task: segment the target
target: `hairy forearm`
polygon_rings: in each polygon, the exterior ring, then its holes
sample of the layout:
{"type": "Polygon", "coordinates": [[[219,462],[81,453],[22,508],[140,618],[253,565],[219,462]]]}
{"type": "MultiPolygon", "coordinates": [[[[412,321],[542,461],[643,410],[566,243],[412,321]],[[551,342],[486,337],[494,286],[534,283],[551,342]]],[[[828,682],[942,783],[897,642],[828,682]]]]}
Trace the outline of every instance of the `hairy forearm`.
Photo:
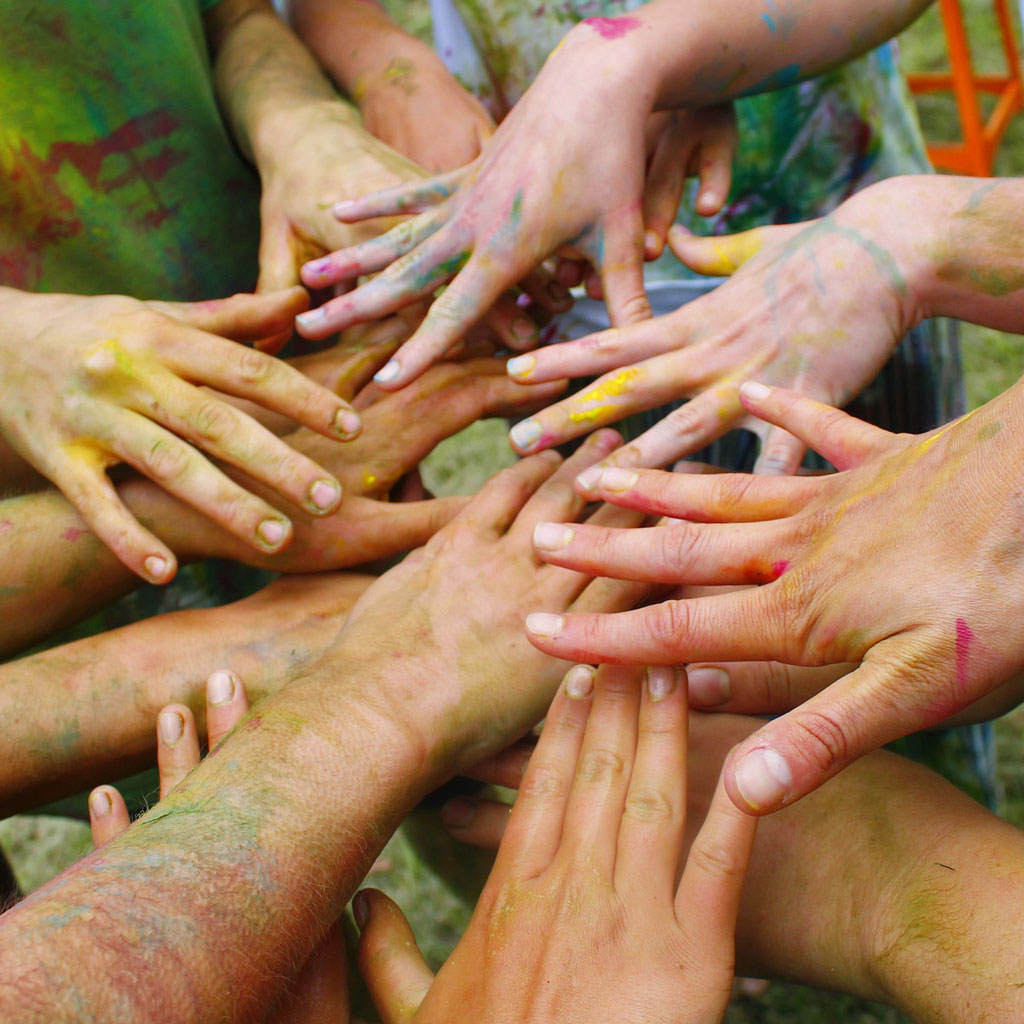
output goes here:
{"type": "Polygon", "coordinates": [[[386,691],[385,680],[363,673],[295,684],[263,701],[178,789],[126,833],[83,861],[0,919],[0,957],[6,966],[0,984],[0,1016],[26,1021],[258,1020],[280,985],[308,956],[315,940],[336,917],[401,817],[436,779],[426,750],[364,695],[386,691]]]}

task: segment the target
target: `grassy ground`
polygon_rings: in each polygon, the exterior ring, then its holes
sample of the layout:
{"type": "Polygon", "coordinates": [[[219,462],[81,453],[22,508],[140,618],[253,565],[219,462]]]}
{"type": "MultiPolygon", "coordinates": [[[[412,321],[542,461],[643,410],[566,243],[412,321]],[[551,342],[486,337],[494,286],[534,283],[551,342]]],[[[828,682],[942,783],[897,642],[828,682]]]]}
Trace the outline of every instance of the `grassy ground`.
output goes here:
{"type": "MultiPolygon", "coordinates": [[[[435,829],[422,826],[432,813],[425,810],[416,823],[388,847],[374,874],[373,883],[392,890],[404,905],[418,904],[422,914],[440,922],[429,942],[435,961],[458,934],[457,924],[461,916],[459,893],[421,867],[424,858],[438,862],[456,860],[459,874],[479,877],[486,865],[467,861],[467,854],[437,841],[435,829]]],[[[852,1024],[895,1024],[906,1019],[887,1008],[778,983],[762,999],[738,1001],[729,1011],[727,1024],[833,1024],[840,1020],[852,1024]]],[[[90,848],[86,826],[60,819],[22,817],[0,822],[0,846],[6,851],[24,888],[31,891],[90,848]]],[[[1024,339],[968,325],[963,336],[969,400],[973,407],[996,395],[1019,376],[1024,360],[1024,339]]],[[[466,486],[481,466],[491,467],[514,458],[504,441],[502,424],[488,423],[474,425],[457,443],[443,445],[430,461],[427,475],[439,490],[466,486]]],[[[1024,828],[1024,708],[997,723],[1000,779],[1004,790],[1003,813],[1011,821],[1024,828]]],[[[901,40],[904,68],[917,70],[942,67],[945,54],[938,13],[932,9],[901,40]]],[[[991,71],[1002,70],[988,0],[964,0],[979,68],[991,71]]],[[[955,114],[950,98],[930,97],[920,105],[926,136],[935,140],[956,138],[955,114]]],[[[1006,137],[997,162],[997,174],[1024,174],[1024,117],[1018,116],[1006,137]]]]}

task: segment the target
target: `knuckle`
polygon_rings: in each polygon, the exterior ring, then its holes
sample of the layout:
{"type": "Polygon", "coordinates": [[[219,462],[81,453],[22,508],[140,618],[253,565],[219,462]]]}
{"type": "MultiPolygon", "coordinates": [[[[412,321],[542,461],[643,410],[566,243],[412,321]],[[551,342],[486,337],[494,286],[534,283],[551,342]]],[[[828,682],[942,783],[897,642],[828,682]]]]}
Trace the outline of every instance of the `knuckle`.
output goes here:
{"type": "Polygon", "coordinates": [[[662,558],[667,569],[681,571],[691,566],[699,555],[702,533],[685,523],[672,523],[658,528],[661,538],[662,558]]]}
{"type": "Polygon", "coordinates": [[[798,731],[800,740],[799,747],[804,755],[821,774],[828,776],[848,761],[850,753],[850,743],[842,724],[834,719],[827,710],[806,710],[792,719],[791,726],[798,731]]]}
{"type": "Polygon", "coordinates": [[[599,748],[582,753],[575,773],[580,781],[588,783],[609,782],[621,776],[625,770],[625,763],[623,757],[615,750],[599,748]]]}
{"type": "Polygon", "coordinates": [[[744,871],[742,858],[727,844],[715,839],[703,839],[692,846],[688,863],[698,868],[702,873],[726,879],[739,877],[744,871]]]}
{"type": "Polygon", "coordinates": [[[242,347],[237,356],[236,372],[239,380],[247,384],[258,384],[264,382],[269,375],[274,364],[273,359],[254,349],[242,347]]]}
{"type": "Polygon", "coordinates": [[[641,292],[617,303],[620,318],[630,323],[648,319],[651,315],[651,308],[647,297],[641,292]]]}
{"type": "Polygon", "coordinates": [[[677,646],[681,638],[688,635],[691,616],[685,600],[679,599],[671,599],[657,606],[656,613],[650,617],[647,626],[652,641],[661,648],[671,648],[677,646]]]}
{"type": "Polygon", "coordinates": [[[189,449],[184,445],[167,440],[158,440],[147,451],[144,458],[144,465],[148,475],[155,479],[164,480],[173,480],[184,476],[188,471],[190,460],[189,449]]]}
{"type": "Polygon", "coordinates": [[[230,435],[237,425],[235,415],[228,405],[212,399],[201,403],[193,410],[189,419],[192,432],[198,437],[209,442],[221,442],[230,435]]]}
{"type": "Polygon", "coordinates": [[[635,791],[631,791],[627,797],[624,812],[625,816],[634,820],[647,823],[658,824],[668,823],[675,820],[677,815],[675,804],[662,792],[655,789],[642,789],[635,791]]]}
{"type": "Polygon", "coordinates": [[[554,798],[565,792],[568,783],[564,774],[556,768],[549,766],[538,766],[532,773],[528,773],[520,787],[519,794],[533,800],[542,800],[554,798]]]}

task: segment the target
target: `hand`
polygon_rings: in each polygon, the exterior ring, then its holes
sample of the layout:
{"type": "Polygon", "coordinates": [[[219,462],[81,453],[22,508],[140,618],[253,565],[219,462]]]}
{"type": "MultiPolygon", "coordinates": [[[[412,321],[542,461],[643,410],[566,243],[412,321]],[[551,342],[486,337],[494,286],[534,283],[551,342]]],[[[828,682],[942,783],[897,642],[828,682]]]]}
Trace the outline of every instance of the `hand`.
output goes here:
{"type": "MultiPolygon", "coordinates": [[[[320,1021],[331,1020],[343,1024],[349,1020],[349,1011],[344,940],[340,926],[335,924],[319,944],[282,999],[280,1007],[270,1017],[271,1024],[315,1024],[320,1021]]],[[[200,746],[192,711],[186,705],[169,705],[160,712],[157,724],[157,751],[159,770],[159,793],[161,801],[200,761],[200,746]]],[[[220,669],[211,675],[207,683],[207,710],[208,745],[211,753],[249,710],[248,700],[244,684],[234,673],[220,669]]],[[[90,793],[88,805],[94,847],[100,847],[130,827],[128,810],[118,790],[110,785],[97,787],[90,793]]]]}
{"type": "Polygon", "coordinates": [[[920,437],[890,434],[789,392],[748,383],[741,394],[746,410],[790,431],[842,470],[829,476],[767,479],[738,475],[682,475],[607,469],[597,483],[601,497],[620,505],[691,520],[650,531],[598,532],[588,527],[538,527],[537,543],[545,560],[584,571],[712,585],[762,583],[757,589],[658,605],[613,617],[533,615],[527,623],[537,647],[559,657],[649,663],[770,659],[805,666],[858,662],[859,667],[782,717],[768,723],[735,751],[724,774],[734,801],[754,813],[769,812],[804,795],[865,753],[901,736],[940,723],[997,688],[1024,665],[1024,644],[1004,626],[1024,612],[1016,510],[1020,485],[1016,465],[1000,453],[1015,452],[1024,427],[1022,384],[967,417],[920,437]]]}
{"type": "Polygon", "coordinates": [[[644,130],[650,102],[628,90],[615,88],[602,77],[609,62],[625,63],[631,50],[627,39],[611,39],[588,21],[573,29],[470,167],[436,179],[340,205],[335,212],[349,223],[380,215],[426,211],[384,238],[387,242],[335,256],[346,277],[388,268],[371,282],[314,310],[298,321],[299,333],[316,338],[361,321],[372,319],[426,296],[451,281],[411,340],[377,378],[381,384],[396,389],[410,382],[485,314],[501,293],[557,251],[586,257],[598,270],[613,324],[622,325],[649,317],[650,309],[643,288],[643,248],[644,130]],[[615,137],[616,146],[595,145],[596,138],[615,137]],[[572,90],[568,83],[589,82],[587,90],[572,90]]]}
{"type": "Polygon", "coordinates": [[[821,401],[842,407],[877,375],[893,349],[923,313],[914,296],[913,274],[920,261],[911,249],[909,216],[922,216],[923,203],[894,206],[890,189],[878,186],[858,194],[830,216],[809,224],[760,228],[728,238],[697,238],[676,227],[669,232],[669,245],[690,268],[709,274],[737,273],[729,282],[669,315],[640,324],[549,347],[511,361],[508,372],[523,383],[604,374],[595,383],[513,428],[509,438],[520,453],[539,451],[636,412],[687,397],[691,400],[605,461],[607,465],[658,467],[693,453],[737,426],[755,431],[763,440],[756,473],[793,474],[799,466],[806,447],[789,433],[747,416],[738,398],[739,385],[750,377],[801,390],[821,401]]]}
{"type": "Polygon", "coordinates": [[[165,583],[175,574],[176,562],[171,550],[132,516],[104,473],[111,466],[124,461],[241,541],[245,550],[278,551],[288,543],[292,523],[271,504],[235,483],[203,457],[197,448],[243,471],[265,486],[268,497],[282,496],[314,516],[330,515],[340,503],[340,486],[332,475],[233,407],[197,387],[202,384],[256,402],[335,440],[355,436],[361,419],[348,403],[281,362],[229,340],[250,341],[277,329],[307,303],[301,288],[267,296],[244,296],[196,304],[143,302],[121,296],[88,297],[27,293],[3,289],[8,339],[0,349],[0,377],[6,390],[0,408],[0,428],[13,447],[62,491],[90,527],[126,566],[150,582],[165,583]]]}
{"type": "Polygon", "coordinates": [[[384,1021],[391,1024],[471,1019],[497,1022],[587,1024],[603,1020],[707,1024],[721,1019],[729,1001],[733,971],[736,916],[757,822],[732,806],[721,784],[676,884],[686,818],[687,703],[684,673],[672,668],[653,668],[642,687],[636,670],[577,666],[566,675],[522,783],[495,865],[465,935],[435,980],[420,956],[406,920],[387,896],[370,890],[357,895],[354,908],[361,931],[359,965],[384,1021]]]}

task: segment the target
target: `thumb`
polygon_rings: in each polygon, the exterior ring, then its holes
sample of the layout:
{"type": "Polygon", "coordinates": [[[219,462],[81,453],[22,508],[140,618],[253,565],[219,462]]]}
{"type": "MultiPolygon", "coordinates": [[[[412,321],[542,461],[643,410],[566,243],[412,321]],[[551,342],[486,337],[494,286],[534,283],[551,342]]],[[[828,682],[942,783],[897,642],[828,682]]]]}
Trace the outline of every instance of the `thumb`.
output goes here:
{"type": "Polygon", "coordinates": [[[763,227],[727,236],[697,236],[678,225],[669,230],[668,240],[671,250],[680,261],[694,272],[710,276],[729,276],[757,254],[766,244],[782,241],[806,227],[804,224],[763,227]]]}
{"type": "Polygon", "coordinates": [[[265,218],[262,226],[258,258],[259,270],[256,292],[269,292],[292,287],[300,283],[299,273],[300,259],[294,247],[294,237],[290,225],[286,219],[279,217],[265,218]]]}
{"type": "Polygon", "coordinates": [[[413,1019],[433,981],[433,975],[423,958],[407,920],[397,905],[383,893],[372,889],[364,889],[353,899],[353,913],[360,931],[358,951],[358,967],[384,1024],[406,1024],[413,1019]]]}
{"type": "Polygon", "coordinates": [[[643,220],[639,203],[607,216],[603,224],[603,241],[599,248],[599,258],[593,261],[598,268],[602,290],[612,326],[619,327],[649,319],[652,313],[644,287],[643,271],[644,263],[643,220]]]}

